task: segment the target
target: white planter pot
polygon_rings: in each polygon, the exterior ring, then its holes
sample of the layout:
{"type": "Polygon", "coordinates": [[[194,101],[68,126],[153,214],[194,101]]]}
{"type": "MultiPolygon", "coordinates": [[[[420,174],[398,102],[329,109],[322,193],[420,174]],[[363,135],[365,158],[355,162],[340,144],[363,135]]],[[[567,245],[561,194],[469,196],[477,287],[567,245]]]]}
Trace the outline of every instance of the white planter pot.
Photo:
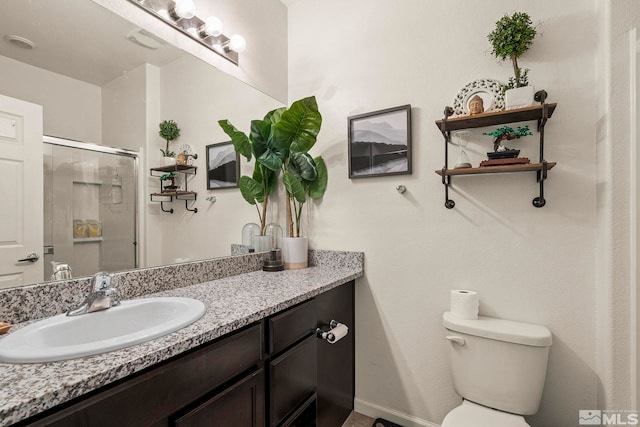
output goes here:
{"type": "Polygon", "coordinates": [[[162,157],[161,160],[161,166],[172,166],[176,164],[176,159],[172,157],[162,157]]]}
{"type": "Polygon", "coordinates": [[[254,235],[252,238],[253,247],[255,252],[264,252],[272,250],[272,236],[268,236],[254,235]]]}
{"type": "Polygon", "coordinates": [[[282,237],[281,240],[282,256],[285,269],[295,269],[306,268],[308,265],[308,239],[305,237],[282,237]]]}
{"type": "Polygon", "coordinates": [[[505,92],[505,109],[507,110],[532,106],[534,103],[534,86],[526,86],[524,87],[510,89],[505,92]]]}

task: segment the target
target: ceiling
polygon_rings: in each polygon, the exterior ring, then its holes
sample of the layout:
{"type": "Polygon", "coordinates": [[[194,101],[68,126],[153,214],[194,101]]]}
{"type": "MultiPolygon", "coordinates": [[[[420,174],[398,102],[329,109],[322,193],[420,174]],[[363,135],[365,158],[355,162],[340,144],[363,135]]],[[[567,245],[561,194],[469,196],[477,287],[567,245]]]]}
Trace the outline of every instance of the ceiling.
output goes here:
{"type": "Polygon", "coordinates": [[[126,35],[137,27],[93,2],[85,0],[31,0],[27,1],[0,1],[0,54],[28,64],[100,86],[105,84],[144,63],[161,66],[174,60],[183,54],[180,50],[166,44],[155,50],[138,45],[126,39],[126,35]],[[35,49],[30,50],[17,47],[6,42],[4,37],[9,34],[20,36],[33,41],[36,45],[35,49]]]}
{"type": "Polygon", "coordinates": [[[284,5],[289,6],[301,0],[280,0],[284,5]]]}

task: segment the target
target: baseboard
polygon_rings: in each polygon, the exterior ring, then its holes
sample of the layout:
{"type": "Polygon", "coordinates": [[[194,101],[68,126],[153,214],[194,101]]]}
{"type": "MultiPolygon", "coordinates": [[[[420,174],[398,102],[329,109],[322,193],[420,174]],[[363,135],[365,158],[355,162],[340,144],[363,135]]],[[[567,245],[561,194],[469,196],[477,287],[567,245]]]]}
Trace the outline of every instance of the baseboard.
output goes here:
{"type": "Polygon", "coordinates": [[[372,418],[382,418],[401,425],[405,427],[441,427],[437,424],[435,424],[411,415],[392,409],[388,408],[355,398],[354,401],[354,409],[355,411],[372,418]]]}

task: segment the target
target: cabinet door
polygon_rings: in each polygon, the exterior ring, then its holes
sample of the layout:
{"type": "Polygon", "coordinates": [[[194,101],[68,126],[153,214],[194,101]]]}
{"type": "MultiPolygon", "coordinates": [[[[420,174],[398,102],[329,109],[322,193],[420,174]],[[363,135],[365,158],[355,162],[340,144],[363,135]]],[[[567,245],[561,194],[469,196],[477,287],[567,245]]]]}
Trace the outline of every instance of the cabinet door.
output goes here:
{"type": "Polygon", "coordinates": [[[318,402],[317,400],[318,427],[333,427],[342,425],[353,409],[355,384],[355,327],[354,304],[354,283],[353,281],[316,297],[316,307],[318,320],[321,325],[329,324],[332,319],[349,327],[349,334],[333,345],[323,340],[318,340],[317,347],[318,374],[317,383],[318,402]]]}
{"type": "Polygon", "coordinates": [[[260,370],[241,380],[176,420],[173,424],[176,427],[205,427],[209,426],[222,427],[264,427],[264,369],[260,370]]]}
{"type": "Polygon", "coordinates": [[[317,339],[314,334],[270,362],[269,367],[270,398],[269,411],[269,425],[273,427],[281,423],[286,417],[292,413],[310,396],[314,393],[316,386],[317,349],[316,345],[317,339]]]}

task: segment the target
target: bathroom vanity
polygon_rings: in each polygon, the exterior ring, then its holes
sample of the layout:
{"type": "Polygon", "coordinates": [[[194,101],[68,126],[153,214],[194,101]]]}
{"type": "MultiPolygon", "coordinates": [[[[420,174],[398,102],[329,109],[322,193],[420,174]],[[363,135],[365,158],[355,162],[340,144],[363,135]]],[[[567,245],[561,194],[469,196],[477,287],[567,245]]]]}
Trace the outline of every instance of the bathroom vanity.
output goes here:
{"type": "Polygon", "coordinates": [[[22,365],[0,364],[0,379],[4,385],[0,393],[0,425],[59,426],[177,426],[229,425],[246,426],[314,426],[331,427],[341,425],[353,408],[354,382],[354,279],[362,275],[363,268],[361,264],[328,260],[307,269],[269,273],[257,271],[155,293],[148,296],[179,296],[199,299],[207,305],[207,311],[201,319],[184,329],[146,343],[101,355],[53,363],[22,365]],[[349,326],[349,334],[332,345],[317,336],[316,329],[327,330],[332,319],[349,326]]]}

